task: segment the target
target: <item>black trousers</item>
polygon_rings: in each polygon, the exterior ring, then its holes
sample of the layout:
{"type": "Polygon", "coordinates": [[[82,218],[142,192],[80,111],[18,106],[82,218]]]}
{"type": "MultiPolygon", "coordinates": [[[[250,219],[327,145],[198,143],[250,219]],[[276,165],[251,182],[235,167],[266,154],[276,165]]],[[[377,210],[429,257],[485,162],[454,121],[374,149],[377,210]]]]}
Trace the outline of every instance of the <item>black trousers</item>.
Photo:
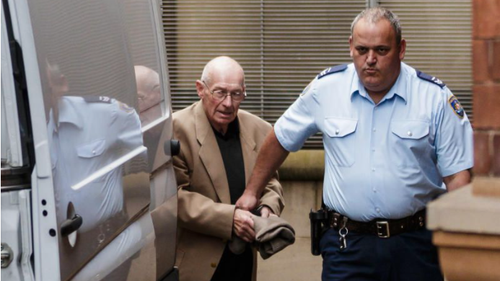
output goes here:
{"type": "Polygon", "coordinates": [[[444,281],[439,265],[436,247],[431,242],[431,232],[425,229],[396,235],[386,239],[374,235],[350,233],[346,235],[347,247],[344,251],[339,249],[339,232],[330,228],[322,237],[320,245],[323,263],[322,281],[345,280],[363,281],[444,281]]]}
{"type": "Polygon", "coordinates": [[[211,281],[251,281],[253,268],[253,256],[251,248],[248,245],[243,253],[238,255],[235,254],[230,251],[227,244],[220,261],[212,278],[211,281]]]}

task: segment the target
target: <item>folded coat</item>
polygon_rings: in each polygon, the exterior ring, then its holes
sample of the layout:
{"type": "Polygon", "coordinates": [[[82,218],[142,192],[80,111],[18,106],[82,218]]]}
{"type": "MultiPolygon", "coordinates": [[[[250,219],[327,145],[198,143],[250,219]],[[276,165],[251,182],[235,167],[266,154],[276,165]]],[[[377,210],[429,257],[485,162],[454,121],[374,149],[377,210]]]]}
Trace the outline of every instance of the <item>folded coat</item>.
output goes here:
{"type": "MultiPolygon", "coordinates": [[[[254,224],[254,228],[256,235],[255,240],[253,244],[257,249],[263,259],[266,259],[295,242],[295,233],[293,227],[283,219],[277,216],[271,216],[267,218],[257,217],[259,216],[253,216],[254,224]]],[[[241,254],[245,249],[246,243],[240,237],[236,237],[229,243],[229,247],[232,252],[236,254],[241,254]]]]}

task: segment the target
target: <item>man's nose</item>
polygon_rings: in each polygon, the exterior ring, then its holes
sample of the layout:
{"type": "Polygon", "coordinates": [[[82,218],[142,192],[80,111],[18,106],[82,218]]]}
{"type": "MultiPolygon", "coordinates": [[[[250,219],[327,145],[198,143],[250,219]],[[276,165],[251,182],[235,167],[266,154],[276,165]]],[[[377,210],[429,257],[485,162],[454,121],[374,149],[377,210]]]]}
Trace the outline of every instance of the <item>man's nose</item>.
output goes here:
{"type": "Polygon", "coordinates": [[[222,101],[222,104],[227,107],[233,106],[232,105],[233,101],[232,96],[231,94],[227,94],[222,101]]]}
{"type": "Polygon", "coordinates": [[[371,65],[375,64],[377,60],[376,53],[372,50],[370,50],[367,55],[367,64],[371,65]]]}

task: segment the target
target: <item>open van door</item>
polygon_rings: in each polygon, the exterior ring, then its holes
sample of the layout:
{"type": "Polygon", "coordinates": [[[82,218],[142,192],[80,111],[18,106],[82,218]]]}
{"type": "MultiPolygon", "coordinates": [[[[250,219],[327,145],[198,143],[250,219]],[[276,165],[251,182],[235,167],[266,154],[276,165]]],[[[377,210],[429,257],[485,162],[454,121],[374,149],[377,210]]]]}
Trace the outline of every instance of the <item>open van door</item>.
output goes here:
{"type": "Polygon", "coordinates": [[[39,0],[2,0],[2,278],[8,280],[77,280],[177,280],[174,267],[177,206],[176,186],[171,157],[178,149],[178,144],[172,140],[171,109],[166,56],[160,21],[159,4],[154,0],[39,0]],[[9,255],[23,258],[12,259],[10,264],[4,267],[4,247],[10,249],[9,255]]]}

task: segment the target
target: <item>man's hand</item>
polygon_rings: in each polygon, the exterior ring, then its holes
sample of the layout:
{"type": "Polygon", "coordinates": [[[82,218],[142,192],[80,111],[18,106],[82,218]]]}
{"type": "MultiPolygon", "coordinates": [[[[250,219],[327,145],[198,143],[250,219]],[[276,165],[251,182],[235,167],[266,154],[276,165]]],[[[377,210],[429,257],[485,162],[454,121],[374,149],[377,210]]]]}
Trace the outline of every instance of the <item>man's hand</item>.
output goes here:
{"type": "Polygon", "coordinates": [[[252,217],[253,216],[249,211],[238,209],[236,209],[234,214],[233,221],[233,230],[236,235],[246,242],[252,242],[255,238],[254,223],[252,217]]]}
{"type": "Polygon", "coordinates": [[[259,152],[253,171],[243,194],[236,203],[236,207],[246,210],[252,210],[257,207],[258,202],[266,186],[272,178],[272,176],[284,161],[289,153],[279,142],[273,130],[271,130],[265,140],[259,152]]]}
{"type": "Polygon", "coordinates": [[[252,210],[256,208],[258,204],[258,199],[256,195],[252,193],[247,190],[245,190],[242,196],[238,199],[236,203],[236,207],[245,210],[252,210]]]}

